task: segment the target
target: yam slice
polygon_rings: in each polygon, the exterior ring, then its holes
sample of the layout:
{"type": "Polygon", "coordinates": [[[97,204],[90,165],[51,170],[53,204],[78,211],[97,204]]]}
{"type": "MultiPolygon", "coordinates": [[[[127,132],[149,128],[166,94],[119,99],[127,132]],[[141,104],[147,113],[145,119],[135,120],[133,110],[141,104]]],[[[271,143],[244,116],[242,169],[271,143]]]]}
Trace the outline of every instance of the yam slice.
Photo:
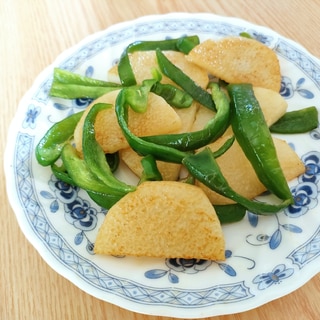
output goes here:
{"type": "MultiPolygon", "coordinates": [[[[129,146],[118,124],[114,108],[115,101],[119,91],[117,90],[106,94],[94,101],[86,110],[79,122],[75,130],[74,135],[77,150],[82,153],[82,129],[85,117],[92,106],[96,103],[109,103],[113,105],[112,108],[101,111],[97,116],[95,124],[96,138],[98,142],[106,153],[113,153],[129,146]]],[[[162,98],[152,93],[149,93],[148,107],[146,113],[137,113],[129,109],[129,127],[136,136],[143,136],[154,135],[175,132],[181,128],[181,121],[179,117],[172,107],[162,98]]]]}
{"type": "Polygon", "coordinates": [[[278,120],[286,113],[288,106],[287,102],[278,92],[268,89],[260,87],[253,87],[254,93],[259,103],[265,118],[267,124],[270,126],[278,120]]]}
{"type": "Polygon", "coordinates": [[[96,254],[137,256],[165,258],[173,258],[219,260],[225,260],[225,242],[220,223],[215,211],[209,200],[201,189],[193,185],[171,181],[158,181],[154,182],[145,182],[138,186],[137,190],[128,194],[116,203],[108,212],[98,233],[94,248],[96,254]]]}
{"type": "MultiPolygon", "coordinates": [[[[264,192],[266,189],[264,185],[259,181],[251,164],[243,152],[236,140],[230,149],[224,154],[217,159],[218,164],[223,174],[231,187],[237,192],[247,198],[252,199],[264,192]]],[[[277,138],[273,138],[281,166],[287,181],[292,180],[302,174],[305,170],[304,164],[295,152],[286,141],[277,138]]],[[[198,181],[196,183],[206,194],[212,203],[218,205],[231,204],[233,201],[216,193],[198,181]]],[[[211,150],[216,150],[229,136],[225,136],[209,146],[211,150]]]]}
{"type": "Polygon", "coordinates": [[[241,37],[235,37],[229,36],[216,41],[210,39],[201,43],[191,50],[186,57],[187,60],[205,69],[212,75],[229,83],[250,83],[254,86],[266,88],[279,92],[281,83],[280,65],[276,53],[271,49],[257,40],[241,37]]]}

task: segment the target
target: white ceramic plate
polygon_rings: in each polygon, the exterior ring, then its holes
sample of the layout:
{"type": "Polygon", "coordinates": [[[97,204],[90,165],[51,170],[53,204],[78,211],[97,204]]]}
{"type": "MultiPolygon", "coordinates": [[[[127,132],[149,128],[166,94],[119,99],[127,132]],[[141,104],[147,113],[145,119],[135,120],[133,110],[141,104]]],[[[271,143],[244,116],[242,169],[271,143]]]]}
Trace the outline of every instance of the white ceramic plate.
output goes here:
{"type": "Polygon", "coordinates": [[[259,218],[249,214],[241,222],[224,226],[227,258],[225,262],[164,259],[95,256],[92,251],[98,228],[105,216],[105,211],[95,205],[83,191],[60,183],[54,179],[49,169],[39,166],[34,155],[35,146],[51,125],[71,113],[84,109],[89,101],[53,99],[48,96],[54,66],[96,78],[105,79],[107,70],[118,58],[125,46],[136,40],[161,39],[189,34],[198,34],[201,40],[239,34],[244,30],[273,49],[279,57],[283,79],[281,93],[287,99],[290,110],[317,104],[320,99],[320,62],[299,45],[268,29],[238,19],[221,17],[210,14],[174,14],[149,16],[116,25],[89,37],[63,54],[37,78],[33,86],[22,100],[9,131],[9,139],[5,155],[5,168],[9,198],[22,230],[30,241],[50,266],[83,290],[96,297],[136,312],[181,318],[198,318],[240,312],[253,308],[285,295],[300,287],[320,270],[320,217],[319,213],[320,167],[320,128],[306,134],[284,136],[306,164],[307,173],[290,183],[296,202],[294,206],[276,216],[259,218]]]}

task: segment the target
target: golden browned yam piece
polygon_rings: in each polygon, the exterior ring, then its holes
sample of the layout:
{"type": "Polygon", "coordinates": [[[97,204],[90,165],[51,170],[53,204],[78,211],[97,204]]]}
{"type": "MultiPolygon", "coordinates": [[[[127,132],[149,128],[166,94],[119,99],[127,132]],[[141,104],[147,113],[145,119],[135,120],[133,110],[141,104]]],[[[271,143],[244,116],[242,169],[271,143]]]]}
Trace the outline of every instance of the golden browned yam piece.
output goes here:
{"type": "MultiPolygon", "coordinates": [[[[143,80],[153,78],[152,73],[152,69],[159,69],[156,57],[155,51],[138,51],[129,55],[130,62],[138,84],[142,83],[143,80]]],[[[209,80],[207,71],[196,65],[186,60],[185,56],[182,52],[168,51],[164,51],[164,53],[168,59],[178,67],[185,73],[195,81],[200,87],[206,88],[208,84],[209,80]]],[[[114,82],[119,83],[120,81],[118,74],[117,65],[115,65],[109,70],[108,75],[108,80],[114,82]]],[[[173,84],[172,80],[163,75],[161,82],[173,84]]]]}
{"type": "Polygon", "coordinates": [[[211,118],[215,117],[216,112],[213,111],[208,109],[208,108],[201,106],[200,106],[196,114],[195,119],[191,128],[191,131],[196,131],[203,130],[206,125],[211,118]]]}
{"type": "MultiPolygon", "coordinates": [[[[123,161],[130,169],[136,176],[141,177],[143,170],[143,166],[142,168],[141,161],[142,157],[137,154],[134,150],[130,148],[128,148],[120,150],[120,157],[123,161]]],[[[161,161],[157,161],[157,166],[162,176],[163,180],[172,181],[176,181],[179,177],[180,170],[181,166],[180,164],[165,162],[161,161]]]]}
{"type": "MultiPolygon", "coordinates": [[[[99,112],[96,119],[95,124],[96,139],[103,149],[105,153],[113,153],[129,146],[118,124],[114,108],[114,104],[119,91],[117,90],[108,93],[94,101],[86,110],[79,122],[75,130],[74,135],[77,151],[82,152],[82,131],[84,120],[91,107],[96,103],[109,103],[113,105],[113,107],[99,112]]],[[[146,113],[137,113],[130,109],[129,110],[129,127],[136,136],[143,136],[154,135],[175,132],[181,128],[181,121],[179,117],[172,107],[166,103],[164,99],[152,93],[149,93],[148,107],[146,113]]]]}
{"type": "Polygon", "coordinates": [[[267,124],[270,126],[282,117],[286,113],[288,105],[287,101],[277,92],[272,90],[260,87],[254,87],[254,93],[259,103],[265,118],[267,124]]]}
{"type": "MultiPolygon", "coordinates": [[[[259,181],[251,164],[244,154],[236,140],[231,148],[224,154],[216,159],[222,172],[229,184],[235,191],[247,198],[252,199],[267,190],[266,189],[263,184],[259,181]]],[[[287,181],[289,181],[297,177],[305,171],[304,165],[294,150],[290,147],[286,141],[277,138],[273,138],[281,166],[287,181]]],[[[233,201],[216,193],[198,181],[195,184],[202,188],[212,203],[218,205],[231,204],[233,201]]],[[[217,150],[227,137],[225,136],[209,146],[211,150],[217,150]]]]}
{"type": "Polygon", "coordinates": [[[115,204],[108,212],[98,234],[94,248],[96,254],[113,255],[143,256],[145,257],[198,259],[215,260],[225,260],[225,242],[220,223],[213,207],[203,191],[194,185],[171,181],[157,181],[155,182],[145,182],[138,186],[136,191],[128,194],[115,204]]]}
{"type": "Polygon", "coordinates": [[[230,37],[232,36],[215,41],[210,39],[201,43],[191,50],[186,59],[207,70],[211,74],[229,83],[250,83],[254,86],[266,88],[279,92],[281,84],[280,64],[274,51],[258,41],[242,37],[230,37]]]}
{"type": "Polygon", "coordinates": [[[175,108],[176,113],[177,113],[181,120],[181,129],[178,131],[181,133],[190,131],[194,122],[199,108],[201,107],[200,104],[194,101],[190,107],[186,108],[175,108]]]}

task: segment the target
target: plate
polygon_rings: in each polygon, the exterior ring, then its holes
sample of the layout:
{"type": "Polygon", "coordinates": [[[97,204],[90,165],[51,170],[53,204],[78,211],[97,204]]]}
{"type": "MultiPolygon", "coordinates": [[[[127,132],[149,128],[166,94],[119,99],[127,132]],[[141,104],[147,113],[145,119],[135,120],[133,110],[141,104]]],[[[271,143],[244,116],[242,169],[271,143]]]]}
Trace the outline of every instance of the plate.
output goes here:
{"type": "Polygon", "coordinates": [[[196,260],[140,258],[124,257],[108,257],[93,255],[93,248],[97,231],[107,212],[93,203],[82,190],[65,185],[54,178],[49,168],[39,166],[34,155],[35,146],[51,125],[70,114],[84,109],[89,103],[87,99],[66,100],[49,98],[48,93],[52,80],[53,68],[58,67],[99,79],[105,79],[108,69],[116,62],[125,46],[136,40],[160,39],[196,34],[203,40],[210,38],[216,39],[245,31],[277,52],[281,64],[282,80],[281,94],[288,101],[289,111],[316,104],[320,99],[320,61],[299,45],[266,28],[238,19],[206,14],[172,13],[173,14],[148,16],[116,25],[89,37],[59,56],[54,63],[41,73],[22,100],[10,127],[5,155],[5,170],[9,199],[24,234],[44,259],[53,269],[90,295],[133,311],[146,314],[184,318],[199,318],[240,312],[254,308],[293,291],[304,284],[320,270],[320,217],[319,213],[320,169],[320,127],[307,134],[283,136],[297,152],[306,166],[306,173],[289,183],[295,199],[295,205],[273,217],[259,217],[248,213],[241,222],[223,226],[226,239],[226,262],[196,260]]]}

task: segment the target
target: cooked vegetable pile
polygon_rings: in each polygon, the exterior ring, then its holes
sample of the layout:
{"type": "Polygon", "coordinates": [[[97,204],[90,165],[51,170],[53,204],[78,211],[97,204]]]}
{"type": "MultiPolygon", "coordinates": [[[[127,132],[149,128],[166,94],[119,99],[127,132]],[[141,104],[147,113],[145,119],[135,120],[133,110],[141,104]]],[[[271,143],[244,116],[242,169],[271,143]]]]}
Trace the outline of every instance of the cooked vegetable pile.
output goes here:
{"type": "MultiPolygon", "coordinates": [[[[245,37],[228,37],[217,41],[209,40],[200,43],[198,36],[186,36],[181,38],[159,41],[139,41],[128,46],[121,56],[118,64],[108,71],[108,81],[96,80],[55,68],[50,95],[67,99],[88,98],[95,99],[84,112],[74,114],[52,126],[36,146],[36,158],[41,165],[50,167],[57,178],[69,184],[82,187],[97,204],[111,210],[120,200],[125,201],[127,195],[136,193],[140,185],[148,182],[149,194],[152,198],[153,184],[159,193],[159,181],[172,181],[178,195],[181,184],[193,184],[195,188],[201,189],[204,195],[211,204],[221,223],[234,222],[242,219],[246,211],[262,215],[274,214],[294,202],[287,182],[298,176],[305,170],[299,158],[286,142],[272,137],[272,132],[291,134],[309,131],[318,126],[318,114],[315,106],[292,112],[287,112],[287,103],[279,94],[281,82],[280,66],[276,54],[269,48],[256,40],[245,37]],[[125,163],[139,178],[139,185],[130,185],[116,178],[115,172],[119,161],[125,163]],[[272,203],[258,202],[254,198],[266,190],[275,195],[280,200],[272,203]]],[[[136,255],[149,255],[144,252],[130,253],[136,255]]],[[[190,256],[190,254],[179,252],[179,256],[190,256]]]]}

